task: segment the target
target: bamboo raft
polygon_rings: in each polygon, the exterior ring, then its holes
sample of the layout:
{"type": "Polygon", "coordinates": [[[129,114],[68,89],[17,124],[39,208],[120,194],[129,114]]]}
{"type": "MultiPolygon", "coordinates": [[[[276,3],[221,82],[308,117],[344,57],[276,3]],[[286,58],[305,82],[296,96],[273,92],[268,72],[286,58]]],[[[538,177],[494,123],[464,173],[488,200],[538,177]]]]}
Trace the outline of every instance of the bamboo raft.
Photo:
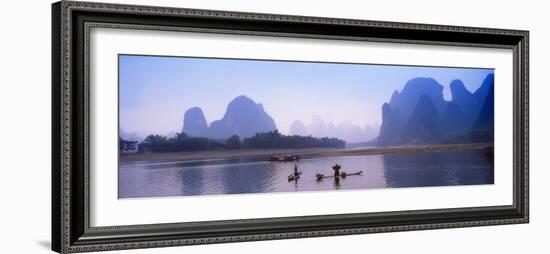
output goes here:
{"type": "Polygon", "coordinates": [[[330,178],[337,178],[337,179],[341,178],[345,178],[348,176],[357,176],[362,175],[362,172],[364,171],[360,171],[352,173],[340,172],[342,173],[338,176],[332,175],[328,175],[326,176],[322,174],[316,174],[316,178],[318,182],[319,181],[323,179],[330,178]]]}

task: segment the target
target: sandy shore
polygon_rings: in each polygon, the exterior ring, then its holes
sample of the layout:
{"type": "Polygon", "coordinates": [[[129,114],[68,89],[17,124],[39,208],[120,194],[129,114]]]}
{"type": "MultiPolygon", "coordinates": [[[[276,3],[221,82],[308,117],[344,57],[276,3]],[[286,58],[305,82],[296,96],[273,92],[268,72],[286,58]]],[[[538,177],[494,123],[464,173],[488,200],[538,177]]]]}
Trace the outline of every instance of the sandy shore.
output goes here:
{"type": "Polygon", "coordinates": [[[226,150],[212,151],[190,152],[164,153],[125,154],[120,155],[120,162],[150,161],[181,161],[194,160],[217,159],[224,159],[241,158],[241,157],[266,159],[276,155],[298,155],[302,158],[327,157],[334,156],[346,156],[375,155],[401,153],[441,152],[453,150],[468,150],[493,148],[494,144],[475,143],[477,144],[452,144],[436,145],[414,146],[378,147],[359,148],[347,149],[314,148],[300,149],[280,149],[226,150]]]}

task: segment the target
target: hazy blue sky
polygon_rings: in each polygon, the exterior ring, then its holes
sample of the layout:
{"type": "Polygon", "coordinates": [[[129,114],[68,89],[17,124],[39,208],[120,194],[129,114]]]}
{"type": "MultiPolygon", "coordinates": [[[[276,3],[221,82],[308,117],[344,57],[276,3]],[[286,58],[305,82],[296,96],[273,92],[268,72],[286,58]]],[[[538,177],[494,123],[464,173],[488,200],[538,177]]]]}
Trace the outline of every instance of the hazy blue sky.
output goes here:
{"type": "Polygon", "coordinates": [[[455,79],[461,79],[469,91],[473,92],[480,86],[483,80],[493,70],[483,69],[425,67],[354,64],[343,64],[217,59],[140,56],[119,55],[120,127],[126,132],[135,132],[142,136],[153,133],[164,134],[171,132],[178,132],[182,129],[184,112],[195,105],[202,108],[208,123],[222,118],[228,103],[238,95],[246,95],[258,103],[262,103],[267,113],[273,117],[279,130],[286,134],[292,121],[300,120],[307,125],[314,115],[318,115],[326,122],[337,123],[348,120],[359,126],[381,124],[381,107],[384,102],[388,102],[394,90],[401,90],[407,81],[416,77],[432,77],[444,86],[444,97],[450,101],[449,83],[455,79]]]}

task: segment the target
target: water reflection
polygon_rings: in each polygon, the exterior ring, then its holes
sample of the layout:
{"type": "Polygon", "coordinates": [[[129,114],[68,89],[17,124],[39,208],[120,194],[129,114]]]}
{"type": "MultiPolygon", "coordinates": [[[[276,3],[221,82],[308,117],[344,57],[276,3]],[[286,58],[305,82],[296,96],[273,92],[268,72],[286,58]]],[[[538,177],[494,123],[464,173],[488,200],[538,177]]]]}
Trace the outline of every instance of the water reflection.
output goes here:
{"type": "Polygon", "coordinates": [[[221,172],[223,189],[225,194],[251,193],[258,192],[266,192],[273,180],[272,178],[275,177],[275,172],[269,168],[270,162],[259,162],[257,163],[240,163],[226,166],[221,172]]]}
{"type": "Polygon", "coordinates": [[[197,195],[203,193],[203,171],[198,168],[189,168],[191,169],[177,171],[179,172],[179,177],[182,183],[182,195],[197,195]]]}
{"type": "Polygon", "coordinates": [[[400,154],[386,155],[383,157],[385,177],[387,183],[387,187],[413,187],[432,186],[453,185],[476,184],[492,184],[494,180],[493,161],[487,159],[484,155],[483,151],[458,151],[456,152],[424,153],[412,154],[400,154]]]}
{"type": "Polygon", "coordinates": [[[195,195],[281,192],[314,191],[402,187],[438,186],[469,184],[493,184],[493,162],[485,157],[483,151],[454,151],[455,152],[356,156],[329,157],[306,159],[296,162],[297,169],[302,172],[299,179],[288,182],[288,176],[293,173],[295,162],[271,162],[248,158],[239,159],[177,162],[156,162],[122,163],[119,169],[119,198],[139,197],[186,196],[195,195]],[[349,173],[363,171],[361,176],[349,176],[342,179],[328,178],[317,181],[316,174],[333,175],[332,166],[337,163],[342,165],[342,171],[349,173]]]}

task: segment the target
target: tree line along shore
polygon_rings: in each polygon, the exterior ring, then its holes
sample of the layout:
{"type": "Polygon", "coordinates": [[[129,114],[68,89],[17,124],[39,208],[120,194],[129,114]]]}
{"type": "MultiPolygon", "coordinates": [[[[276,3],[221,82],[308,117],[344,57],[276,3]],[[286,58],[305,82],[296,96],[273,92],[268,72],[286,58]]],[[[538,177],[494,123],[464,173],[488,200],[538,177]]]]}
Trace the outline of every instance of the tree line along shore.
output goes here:
{"type": "MultiPolygon", "coordinates": [[[[150,135],[138,144],[138,153],[159,153],[182,152],[204,151],[223,150],[258,149],[289,149],[312,148],[345,148],[346,142],[337,138],[304,136],[294,135],[284,135],[275,130],[267,132],[257,133],[253,136],[241,139],[238,135],[233,135],[226,139],[215,139],[204,137],[199,137],[191,136],[183,132],[169,138],[161,135],[150,135]]],[[[125,148],[125,144],[129,142],[120,137],[119,143],[121,153],[125,148]]]]}

